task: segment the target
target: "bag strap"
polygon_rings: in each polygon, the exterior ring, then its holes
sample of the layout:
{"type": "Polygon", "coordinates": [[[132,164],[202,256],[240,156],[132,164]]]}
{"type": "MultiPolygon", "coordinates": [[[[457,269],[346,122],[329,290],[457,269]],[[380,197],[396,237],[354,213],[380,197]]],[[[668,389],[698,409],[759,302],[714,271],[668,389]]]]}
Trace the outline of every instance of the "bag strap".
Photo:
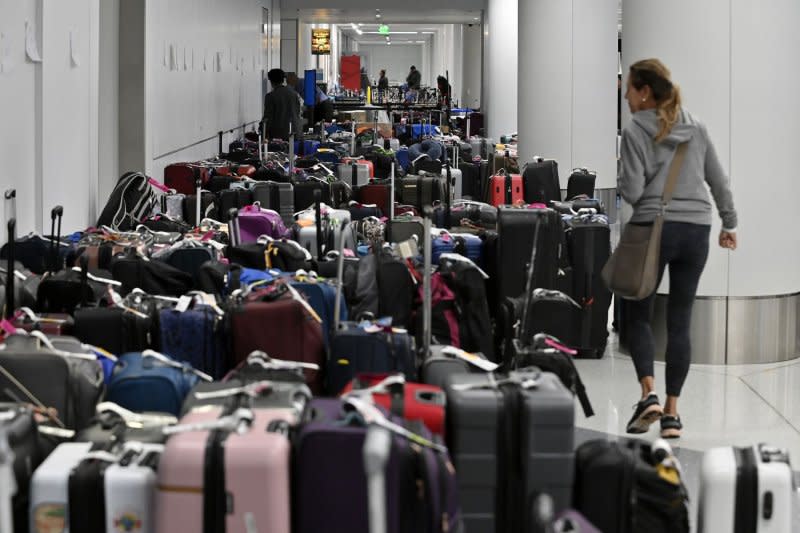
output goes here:
{"type": "Polygon", "coordinates": [[[688,146],[688,141],[679,144],[670,166],[669,171],[662,196],[662,211],[665,211],[672,198],[677,182],[678,175],[679,175],[688,146]]]}

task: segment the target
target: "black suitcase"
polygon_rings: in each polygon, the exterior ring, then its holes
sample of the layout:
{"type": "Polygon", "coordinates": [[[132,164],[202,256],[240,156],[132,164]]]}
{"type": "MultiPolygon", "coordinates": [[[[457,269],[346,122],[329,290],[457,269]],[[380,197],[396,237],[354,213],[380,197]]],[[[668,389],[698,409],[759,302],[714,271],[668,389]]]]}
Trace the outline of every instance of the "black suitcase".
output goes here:
{"type": "Polygon", "coordinates": [[[151,318],[140,316],[118,307],[78,308],[74,314],[75,320],[73,335],[83,343],[100,347],[114,354],[142,351],[152,347],[151,330],[151,318]]]}
{"type": "Polygon", "coordinates": [[[238,188],[220,191],[218,194],[217,208],[218,214],[218,221],[226,223],[229,221],[229,211],[233,208],[240,209],[253,203],[253,193],[246,189],[238,188]]]}
{"type": "Polygon", "coordinates": [[[563,235],[561,216],[552,209],[538,209],[516,208],[503,206],[498,208],[498,231],[495,274],[496,278],[494,305],[499,305],[507,297],[515,298],[524,294],[537,221],[541,221],[532,288],[552,289],[556,287],[563,235]]]}
{"type": "MultiPolygon", "coordinates": [[[[219,215],[217,207],[217,198],[215,194],[207,191],[203,191],[201,196],[200,215],[200,219],[210,218],[218,221],[219,215]]],[[[184,220],[195,228],[198,224],[196,209],[197,205],[197,195],[187,195],[184,200],[184,220]]]]}
{"type": "Polygon", "coordinates": [[[446,197],[445,187],[446,185],[446,178],[442,178],[438,176],[410,176],[402,179],[401,183],[402,193],[402,203],[415,206],[417,209],[422,210],[424,206],[430,206],[437,202],[444,201],[446,197]]]}
{"type": "Polygon", "coordinates": [[[571,506],[574,462],[574,399],[555,374],[539,372],[536,368],[512,373],[517,381],[508,383],[505,375],[494,376],[494,384],[488,375],[470,374],[453,375],[446,386],[447,400],[447,440],[456,470],[466,532],[495,533],[534,531],[531,521],[534,498],[542,492],[552,495],[557,512],[571,506]],[[528,378],[536,381],[536,386],[526,387],[519,384],[528,378]]]}
{"type": "Polygon", "coordinates": [[[566,200],[570,200],[578,196],[584,195],[589,198],[593,198],[595,189],[596,173],[592,172],[585,168],[574,169],[568,180],[566,200]]]}
{"type": "Polygon", "coordinates": [[[294,183],[294,205],[296,210],[299,211],[306,209],[315,205],[315,198],[314,191],[320,190],[322,195],[321,202],[329,206],[333,206],[332,202],[331,185],[327,182],[312,178],[307,180],[296,180],[294,183]]]}
{"type": "Polygon", "coordinates": [[[549,206],[551,201],[561,201],[561,192],[557,162],[553,160],[545,160],[541,158],[526,165],[522,175],[523,179],[524,199],[526,204],[538,203],[542,203],[549,206]]]}
{"type": "Polygon", "coordinates": [[[573,217],[568,224],[566,239],[569,262],[572,268],[572,290],[568,293],[583,309],[573,311],[574,333],[572,337],[571,346],[577,349],[580,357],[601,358],[605,350],[608,337],[608,313],[612,296],[601,277],[602,269],[610,257],[610,230],[607,222],[598,217],[573,217]]]}

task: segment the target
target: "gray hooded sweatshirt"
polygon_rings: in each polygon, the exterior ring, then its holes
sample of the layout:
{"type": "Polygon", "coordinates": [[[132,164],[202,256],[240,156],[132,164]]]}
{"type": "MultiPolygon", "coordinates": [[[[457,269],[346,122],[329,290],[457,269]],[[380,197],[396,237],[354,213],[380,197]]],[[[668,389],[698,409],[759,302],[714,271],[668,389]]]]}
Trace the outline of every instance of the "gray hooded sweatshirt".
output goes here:
{"type": "Polygon", "coordinates": [[[659,129],[659,121],[655,110],[644,110],[634,114],[630,124],[622,131],[621,152],[621,168],[618,180],[618,189],[622,197],[634,207],[634,213],[630,222],[652,222],[660,209],[662,195],[671,162],[678,144],[688,140],[689,144],[674,193],[665,215],[665,221],[710,225],[712,220],[712,209],[708,188],[713,196],[725,230],[734,230],[737,226],[737,217],[728,180],[704,124],[683,109],[678,120],[667,137],[657,144],[654,139],[659,129]]]}

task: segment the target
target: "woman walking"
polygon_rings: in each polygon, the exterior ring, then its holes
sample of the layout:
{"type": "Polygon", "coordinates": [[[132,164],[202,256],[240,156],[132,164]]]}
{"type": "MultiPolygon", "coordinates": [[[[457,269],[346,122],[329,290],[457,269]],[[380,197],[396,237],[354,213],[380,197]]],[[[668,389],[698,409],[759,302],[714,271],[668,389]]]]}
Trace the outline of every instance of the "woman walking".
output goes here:
{"type": "Polygon", "coordinates": [[[680,169],[672,199],[665,212],[660,252],[659,282],[668,266],[670,287],[667,310],[666,401],[662,407],[656,393],[653,368],[655,345],[650,324],[655,293],[642,300],[629,302],[629,345],[641,390],[641,398],[627,427],[627,433],[645,433],[652,423],[660,419],[662,438],[680,438],[682,425],[678,410],[678,400],[690,366],[691,352],[689,333],[692,309],[699,281],[708,257],[712,212],[709,188],[723,225],[718,241],[721,247],[735,251],[737,217],[729,184],[705,125],[682,107],[680,88],[671,81],[670,71],[657,58],[636,62],[630,68],[625,96],[632,114],[632,120],[622,133],[621,156],[622,164],[618,184],[620,195],[635,208],[630,224],[650,225],[662,208],[661,200],[670,166],[678,146],[687,142],[685,158],[680,169]]]}

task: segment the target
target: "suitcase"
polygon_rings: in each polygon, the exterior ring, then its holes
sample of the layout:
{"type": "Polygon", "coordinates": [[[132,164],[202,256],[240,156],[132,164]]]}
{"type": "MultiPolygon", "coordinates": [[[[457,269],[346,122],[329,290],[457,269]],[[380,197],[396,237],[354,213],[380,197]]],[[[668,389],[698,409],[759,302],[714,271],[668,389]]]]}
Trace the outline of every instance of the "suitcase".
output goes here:
{"type": "MultiPolygon", "coordinates": [[[[357,160],[352,160],[352,163],[340,163],[337,167],[337,173],[339,180],[348,184],[355,190],[358,187],[366,185],[371,179],[370,168],[357,160]]],[[[364,160],[365,161],[371,164],[371,162],[364,160]]]]}
{"type": "Polygon", "coordinates": [[[166,439],[162,428],[177,423],[177,417],[166,413],[135,413],[125,409],[111,402],[102,402],[97,405],[96,414],[87,427],[76,433],[74,442],[88,442],[92,444],[92,450],[118,451],[125,443],[137,443],[162,444],[166,439]]]}
{"type": "Polygon", "coordinates": [[[466,532],[482,532],[533,531],[531,503],[536,495],[545,492],[553,498],[556,512],[570,507],[572,498],[574,443],[574,402],[571,394],[555,375],[534,370],[523,372],[512,372],[508,378],[502,375],[492,380],[487,376],[473,374],[452,376],[446,386],[447,402],[447,437],[457,475],[466,532]]]}
{"type": "Polygon", "coordinates": [[[375,204],[367,205],[352,201],[351,201],[347,209],[350,213],[351,219],[353,221],[360,221],[366,218],[371,217],[379,218],[383,217],[383,211],[375,204]]]}
{"type": "Polygon", "coordinates": [[[461,192],[461,198],[478,201],[482,201],[484,197],[483,194],[483,186],[481,182],[480,167],[472,162],[465,162],[458,165],[462,177],[461,192]]]}
{"type": "Polygon", "coordinates": [[[298,211],[306,209],[314,205],[315,201],[315,191],[319,190],[321,193],[320,201],[328,205],[332,205],[331,186],[328,182],[322,181],[318,179],[311,178],[306,180],[294,180],[294,206],[298,211]]]}
{"type": "Polygon", "coordinates": [[[793,508],[795,497],[793,475],[787,451],[761,444],[756,446],[740,448],[733,447],[713,448],[704,453],[700,470],[699,506],[697,531],[701,533],[766,532],[785,533],[793,530],[793,508]]]}
{"type": "Polygon", "coordinates": [[[283,183],[269,181],[254,183],[251,187],[253,198],[253,202],[259,202],[262,207],[279,213],[285,225],[288,227],[292,224],[294,213],[294,191],[292,183],[283,183]]]}
{"type": "Polygon", "coordinates": [[[494,206],[509,205],[518,205],[524,203],[523,180],[519,174],[507,174],[503,173],[491,177],[490,183],[490,195],[489,203],[494,206]]]}
{"type": "Polygon", "coordinates": [[[412,205],[421,210],[425,206],[431,206],[438,202],[445,201],[446,195],[445,186],[447,181],[438,176],[441,171],[438,171],[436,176],[409,176],[401,180],[401,197],[404,204],[412,205]]]}
{"type": "Polygon", "coordinates": [[[343,158],[338,166],[339,179],[343,181],[348,181],[352,175],[352,169],[342,167],[349,167],[353,164],[355,164],[366,167],[366,175],[363,170],[359,170],[357,176],[360,185],[375,177],[375,166],[373,161],[363,158],[351,158],[343,158]]]}
{"type": "Polygon", "coordinates": [[[404,378],[386,380],[391,377],[401,377],[400,375],[360,373],[342,390],[341,395],[345,396],[349,393],[354,392],[361,394],[367,389],[375,404],[380,406],[395,415],[409,421],[417,420],[424,423],[427,428],[435,435],[444,438],[445,424],[445,398],[444,391],[439,387],[418,383],[406,382],[404,378]]]}
{"type": "Polygon", "coordinates": [[[179,428],[185,424],[189,430],[196,423],[207,423],[210,430],[180,432],[169,439],[161,459],[158,478],[159,491],[156,506],[157,531],[193,531],[204,532],[245,531],[259,528],[284,533],[291,532],[290,479],[290,445],[287,434],[299,418],[290,406],[271,409],[237,409],[232,416],[235,423],[225,426],[212,426],[222,410],[215,408],[190,412],[182,418],[179,428]],[[175,513],[175,509],[182,509],[182,513],[175,513]]]}
{"type": "Polygon", "coordinates": [[[233,208],[240,209],[245,207],[254,203],[253,195],[251,190],[238,188],[234,189],[224,190],[218,193],[218,219],[220,222],[227,223],[229,219],[229,211],[233,208]]]}
{"type": "Polygon", "coordinates": [[[463,256],[469,259],[478,266],[483,265],[483,240],[479,237],[475,235],[463,233],[450,233],[444,230],[435,230],[440,233],[432,241],[433,249],[432,262],[437,265],[442,255],[455,253],[463,256]]]}
{"type": "MultiPolygon", "coordinates": [[[[636,438],[622,442],[599,439],[586,442],[577,448],[575,455],[575,484],[573,498],[573,506],[599,530],[623,533],[636,533],[643,531],[658,533],[689,533],[688,496],[679,470],[658,466],[650,444],[636,438]]],[[[726,531],[714,525],[713,531],[726,531]]],[[[719,513],[712,518],[720,518],[719,513]]]]}
{"type": "Polygon", "coordinates": [[[71,471],[89,452],[91,443],[65,443],[59,445],[35,471],[31,480],[30,501],[30,533],[41,533],[55,531],[68,532],[70,523],[68,509],[69,479],[71,471]]]}
{"type": "Polygon", "coordinates": [[[155,498],[157,487],[157,477],[156,472],[164,445],[146,445],[124,455],[118,462],[109,466],[105,471],[104,492],[106,512],[105,532],[134,531],[145,533],[155,533],[155,498]]]}
{"type": "MultiPolygon", "coordinates": [[[[215,194],[204,190],[201,195],[200,216],[200,220],[207,218],[218,220],[219,214],[217,202],[217,198],[215,194]]],[[[193,227],[197,227],[199,223],[197,219],[197,194],[186,195],[184,202],[184,220],[193,227]]]]}
{"type": "MultiPolygon", "coordinates": [[[[321,323],[315,319],[309,311],[308,304],[284,293],[276,297],[273,291],[284,291],[288,289],[270,288],[256,290],[245,298],[243,302],[229,312],[231,322],[232,350],[232,364],[236,365],[245,360],[254,351],[262,351],[274,358],[315,364],[321,369],[324,363],[325,353],[321,323]]],[[[308,384],[315,394],[322,392],[322,372],[309,369],[305,373],[308,384]]]]}
{"type": "Polygon", "coordinates": [[[388,241],[394,243],[400,243],[408,240],[416,236],[418,243],[421,243],[424,235],[424,229],[422,219],[416,216],[412,216],[402,215],[386,222],[386,236],[388,241]]]}
{"type": "Polygon", "coordinates": [[[201,179],[201,185],[204,185],[210,178],[210,173],[208,168],[199,164],[187,163],[173,163],[164,168],[164,183],[166,187],[175,191],[180,194],[189,195],[194,194],[197,186],[197,180],[201,179]]]}
{"type": "Polygon", "coordinates": [[[577,349],[580,357],[600,358],[604,354],[608,337],[608,315],[612,295],[600,275],[611,254],[610,243],[610,230],[606,216],[585,215],[572,217],[567,224],[566,242],[569,263],[572,267],[572,286],[569,294],[582,307],[572,311],[574,333],[570,345],[577,349]]]}
{"type": "Polygon", "coordinates": [[[532,288],[555,289],[557,279],[563,234],[561,217],[551,209],[537,209],[500,207],[498,211],[498,230],[496,264],[495,268],[496,300],[490,304],[499,305],[507,297],[515,298],[524,294],[526,285],[528,265],[530,261],[536,225],[540,223],[539,235],[532,288]]]}
{"type": "Polygon", "coordinates": [[[38,426],[33,412],[29,407],[13,404],[0,404],[0,449],[4,450],[0,458],[0,530],[4,533],[28,533],[29,496],[31,479],[34,471],[45,458],[39,442],[38,426]]]}
{"type": "Polygon", "coordinates": [[[357,201],[366,205],[375,205],[380,209],[383,214],[388,216],[390,205],[391,185],[387,182],[380,182],[374,180],[356,190],[355,196],[357,201]]]}
{"type": "Polygon", "coordinates": [[[123,231],[132,230],[143,220],[149,216],[157,209],[161,202],[161,198],[166,192],[163,186],[139,172],[128,172],[121,176],[110,196],[94,227],[108,226],[115,230],[123,231]]]}
{"type": "Polygon", "coordinates": [[[103,451],[95,451],[87,454],[71,471],[68,482],[68,512],[69,530],[76,532],[104,532],[106,523],[105,486],[105,471],[119,459],[116,455],[103,451]]]}
{"type": "MultiPolygon", "coordinates": [[[[454,166],[450,168],[451,187],[450,194],[451,201],[454,199],[459,199],[463,198],[463,174],[460,168],[454,166]]],[[[442,168],[442,178],[447,179],[447,168],[442,168]]],[[[446,186],[446,180],[445,182],[445,188],[446,186]]]]}
{"type": "Polygon", "coordinates": [[[561,190],[558,172],[557,162],[553,160],[546,160],[539,158],[533,162],[527,164],[524,169],[522,175],[524,195],[525,204],[541,203],[549,206],[551,201],[561,201],[561,190]]]}
{"type": "MultiPolygon", "coordinates": [[[[375,464],[374,458],[365,459],[364,452],[370,452],[375,444],[368,435],[368,428],[345,410],[345,405],[340,399],[314,399],[311,404],[312,418],[300,430],[295,441],[294,458],[295,519],[293,531],[297,533],[370,533],[377,531],[400,533],[415,531],[462,531],[461,514],[456,496],[449,456],[445,451],[436,452],[423,445],[411,445],[406,438],[393,434],[382,440],[384,447],[389,441],[390,451],[383,450],[381,464],[375,464]],[[379,524],[378,529],[369,528],[371,524],[379,524]]],[[[430,443],[430,435],[422,426],[413,431],[430,443]]],[[[400,420],[392,417],[391,422],[399,424],[400,420]]]]}
{"type": "Polygon", "coordinates": [[[75,311],[75,315],[73,333],[82,343],[100,347],[114,354],[119,354],[148,349],[151,345],[151,318],[131,313],[121,308],[107,308],[80,308],[75,311]]]}
{"type": "Polygon", "coordinates": [[[390,251],[383,249],[378,254],[378,260],[376,278],[378,289],[378,317],[391,317],[393,327],[410,327],[412,322],[415,288],[415,281],[410,275],[407,262],[390,251]]]}
{"type": "Polygon", "coordinates": [[[81,429],[87,424],[94,414],[95,405],[102,396],[104,388],[103,379],[103,370],[95,358],[81,354],[74,356],[56,352],[46,347],[38,337],[26,335],[12,335],[5,339],[5,348],[0,351],[0,365],[5,371],[0,377],[0,398],[4,401],[23,402],[43,405],[54,410],[57,418],[56,424],[71,429],[81,429]]]}
{"type": "Polygon", "coordinates": [[[573,170],[568,180],[566,198],[566,200],[571,200],[578,196],[585,196],[589,198],[593,198],[595,194],[596,173],[583,168],[573,170]]]}
{"type": "Polygon", "coordinates": [[[106,400],[115,403],[124,408],[136,412],[161,412],[178,416],[185,397],[200,380],[211,381],[211,377],[193,368],[186,363],[181,363],[154,351],[148,350],[140,353],[135,352],[122,355],[118,359],[108,385],[106,400]]]}
{"type": "Polygon", "coordinates": [[[177,361],[184,362],[216,379],[223,377],[228,369],[226,358],[227,339],[225,333],[225,319],[208,306],[198,306],[182,312],[174,309],[165,309],[160,312],[160,324],[161,352],[177,361]]]}
{"type": "Polygon", "coordinates": [[[280,239],[288,236],[289,231],[285,225],[281,216],[278,212],[267,209],[263,209],[259,204],[254,204],[241,209],[234,221],[234,230],[237,244],[244,243],[256,242],[260,237],[265,235],[274,239],[280,239]]]}

